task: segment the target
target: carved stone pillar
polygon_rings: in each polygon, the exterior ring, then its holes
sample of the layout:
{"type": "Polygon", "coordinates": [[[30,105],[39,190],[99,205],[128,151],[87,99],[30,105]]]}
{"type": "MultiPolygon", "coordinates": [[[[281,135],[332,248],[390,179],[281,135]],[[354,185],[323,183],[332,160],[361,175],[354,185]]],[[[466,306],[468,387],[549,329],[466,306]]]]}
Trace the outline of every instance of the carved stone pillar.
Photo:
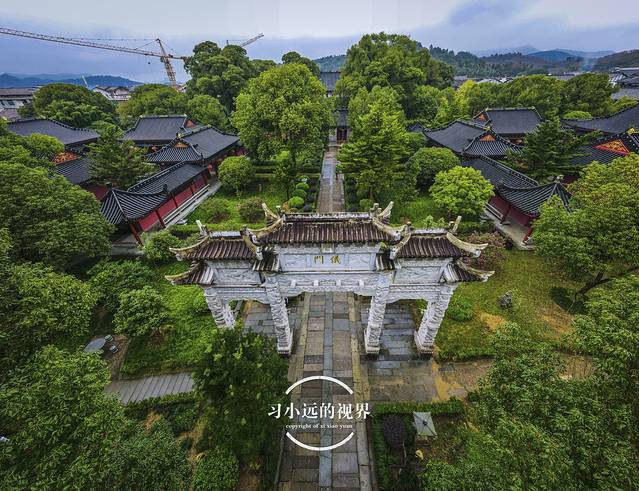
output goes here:
{"type": "Polygon", "coordinates": [[[276,334],[277,338],[277,349],[279,354],[286,355],[290,355],[292,351],[292,334],[290,328],[286,305],[276,282],[267,280],[266,286],[266,293],[270,306],[276,334]]]}
{"type": "Polygon", "coordinates": [[[228,303],[222,301],[214,290],[209,289],[205,293],[205,297],[214,319],[217,326],[231,328],[235,326],[235,316],[228,303]]]}
{"type": "Polygon", "coordinates": [[[377,284],[375,288],[375,293],[372,297],[370,307],[368,314],[368,321],[364,337],[365,350],[367,354],[378,354],[380,349],[380,340],[387,300],[389,295],[390,277],[388,274],[380,274],[377,284]]]}
{"type": "Polygon", "coordinates": [[[437,298],[429,300],[418,330],[414,333],[414,338],[418,351],[425,354],[433,354],[434,350],[434,343],[437,333],[445,314],[447,308],[456,286],[453,286],[439,292],[437,298]]]}

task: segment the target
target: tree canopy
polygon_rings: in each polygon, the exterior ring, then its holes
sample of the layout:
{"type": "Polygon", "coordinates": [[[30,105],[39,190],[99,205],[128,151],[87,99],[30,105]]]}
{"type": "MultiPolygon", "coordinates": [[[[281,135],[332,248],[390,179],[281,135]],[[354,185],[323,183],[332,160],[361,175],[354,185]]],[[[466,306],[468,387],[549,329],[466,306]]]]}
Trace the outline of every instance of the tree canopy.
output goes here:
{"type": "Polygon", "coordinates": [[[223,186],[235,192],[239,196],[244,189],[252,182],[255,177],[255,169],[251,161],[245,156],[232,156],[225,159],[220,165],[218,173],[220,181],[223,186]]]}
{"type": "Polygon", "coordinates": [[[417,185],[420,189],[425,190],[429,188],[433,183],[436,175],[440,172],[449,170],[459,165],[459,158],[450,149],[435,147],[424,147],[417,150],[409,159],[409,165],[417,167],[417,185]]]}
{"type": "Polygon", "coordinates": [[[337,83],[336,93],[339,105],[345,107],[351,99],[363,87],[370,91],[374,86],[391,87],[397,92],[399,100],[408,119],[415,120],[421,117],[422,108],[416,103],[419,99],[415,97],[420,87],[430,85],[440,88],[446,87],[452,83],[453,75],[452,67],[436,60],[432,59],[428,51],[405,35],[381,33],[362,36],[358,43],[350,47],[347,53],[346,61],[342,69],[341,76],[337,83]]]}
{"type": "Polygon", "coordinates": [[[305,65],[311,72],[314,76],[319,77],[320,72],[320,68],[315,62],[308,58],[302,56],[298,53],[294,51],[291,51],[284,54],[281,59],[283,64],[296,63],[305,65]]]}
{"type": "Polygon", "coordinates": [[[585,282],[582,293],[614,276],[639,268],[639,220],[636,211],[639,206],[639,156],[633,155],[619,158],[606,165],[593,163],[584,170],[580,179],[570,186],[572,194],[571,211],[567,210],[555,199],[542,207],[541,214],[535,223],[534,240],[539,254],[559,265],[574,277],[585,282]]]}
{"type": "Polygon", "coordinates": [[[58,83],[43,86],[35,93],[32,105],[33,111],[37,117],[49,118],[68,125],[82,128],[87,127],[98,121],[115,123],[115,107],[110,101],[100,94],[78,85],[58,83]]]}
{"type": "Polygon", "coordinates": [[[323,149],[328,129],[333,122],[329,102],[324,96],[325,90],[319,79],[315,78],[306,66],[296,63],[292,63],[275,67],[264,72],[249,82],[247,88],[236,99],[236,110],[232,116],[233,126],[238,129],[240,138],[252,156],[262,160],[271,159],[283,150],[288,150],[295,162],[301,162],[306,158],[316,158],[323,149]]]}
{"type": "Polygon", "coordinates": [[[135,87],[131,94],[130,99],[120,104],[117,109],[124,123],[129,125],[134,123],[139,116],[151,114],[158,115],[185,114],[188,109],[188,96],[184,93],[176,90],[169,86],[161,84],[146,84],[135,87]]]}
{"type": "Polygon", "coordinates": [[[16,164],[21,164],[28,167],[41,167],[52,169],[52,161],[58,154],[64,151],[64,145],[59,141],[51,136],[34,133],[28,136],[24,136],[18,135],[8,130],[6,120],[0,117],[0,162],[16,164]]]}
{"type": "Polygon", "coordinates": [[[475,217],[479,215],[488,201],[494,194],[492,184],[484,178],[478,170],[467,167],[457,166],[449,170],[439,172],[435,177],[434,182],[430,189],[431,195],[436,206],[452,216],[459,215],[475,217]]]}

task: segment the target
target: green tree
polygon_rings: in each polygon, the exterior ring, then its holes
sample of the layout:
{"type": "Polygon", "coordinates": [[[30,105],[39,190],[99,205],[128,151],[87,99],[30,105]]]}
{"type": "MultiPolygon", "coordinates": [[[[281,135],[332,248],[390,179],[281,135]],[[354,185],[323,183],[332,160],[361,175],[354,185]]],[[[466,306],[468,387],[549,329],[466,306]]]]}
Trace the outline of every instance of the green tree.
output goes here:
{"type": "Polygon", "coordinates": [[[229,121],[228,116],[224,107],[216,98],[205,94],[197,94],[190,98],[187,105],[187,111],[190,117],[199,123],[212,126],[223,131],[229,129],[229,121]]]}
{"type": "Polygon", "coordinates": [[[534,130],[525,137],[525,144],[520,154],[510,154],[509,159],[524,166],[534,175],[542,176],[554,173],[571,166],[572,159],[581,154],[583,145],[590,141],[590,136],[579,137],[571,131],[564,130],[558,118],[551,118],[539,124],[534,130]]]}
{"type": "Polygon", "coordinates": [[[0,373],[5,375],[14,367],[24,362],[42,346],[63,339],[79,339],[88,333],[96,300],[95,295],[87,284],[68,275],[56,272],[40,264],[25,263],[17,265],[11,265],[6,258],[2,267],[3,295],[0,305],[0,373]]]}
{"type": "Polygon", "coordinates": [[[199,458],[193,478],[193,491],[231,491],[235,490],[239,479],[239,464],[236,456],[226,449],[220,447],[216,447],[199,458]]]}
{"type": "Polygon", "coordinates": [[[42,167],[52,170],[53,168],[52,161],[58,154],[64,151],[64,146],[61,142],[54,138],[49,136],[35,133],[28,136],[21,136],[11,132],[7,128],[7,123],[5,119],[0,119],[0,162],[4,162],[14,164],[20,164],[30,167],[42,167]]]}
{"type": "Polygon", "coordinates": [[[142,288],[150,283],[152,279],[152,272],[142,261],[132,260],[118,261],[102,260],[90,269],[88,273],[90,278],[89,282],[92,288],[97,293],[98,304],[110,312],[115,313],[119,306],[121,294],[142,288]]]}
{"type": "Polygon", "coordinates": [[[399,102],[397,94],[392,87],[385,87],[375,86],[369,91],[365,88],[361,88],[354,97],[350,100],[348,108],[348,119],[351,127],[355,133],[362,133],[360,122],[362,117],[369,113],[372,105],[378,103],[383,106],[390,112],[394,112],[401,115],[400,122],[405,125],[406,123],[402,107],[399,102]]]}
{"type": "Polygon", "coordinates": [[[118,105],[117,111],[125,124],[131,124],[135,122],[139,116],[146,115],[162,115],[183,114],[187,113],[188,107],[188,96],[184,93],[178,91],[169,86],[161,84],[144,84],[136,87],[132,91],[130,99],[118,105]]]}
{"type": "Polygon", "coordinates": [[[43,86],[35,93],[32,106],[36,116],[45,118],[49,118],[74,127],[87,127],[98,121],[103,121],[115,123],[115,106],[107,99],[99,93],[93,92],[82,86],[62,83],[55,83],[43,86]]]}
{"type": "Polygon", "coordinates": [[[206,426],[202,439],[211,448],[221,443],[233,450],[236,455],[248,460],[254,459],[263,452],[267,451],[279,434],[280,421],[268,415],[274,405],[281,404],[285,407],[287,400],[285,392],[288,385],[287,376],[287,363],[277,354],[273,341],[265,336],[254,333],[242,333],[241,328],[235,329],[216,329],[202,361],[194,373],[197,389],[207,403],[206,412],[206,426]]]}
{"type": "Polygon", "coordinates": [[[104,128],[97,142],[90,145],[89,156],[91,160],[89,170],[92,179],[103,185],[113,185],[126,190],[142,178],[151,174],[156,170],[155,166],[144,161],[144,150],[135,146],[134,142],[130,140],[120,140],[124,132],[115,126],[110,125],[104,128]]]}
{"type": "Polygon", "coordinates": [[[290,193],[298,174],[299,167],[296,162],[292,158],[290,152],[286,151],[283,151],[275,158],[276,166],[274,173],[275,181],[281,183],[284,187],[286,194],[286,199],[290,199],[290,193]]]}
{"type": "Polygon", "coordinates": [[[573,77],[563,83],[561,90],[563,112],[577,110],[587,112],[595,117],[602,116],[606,116],[613,112],[614,104],[611,96],[618,88],[610,82],[608,73],[586,73],[573,77]]]}
{"type": "Polygon", "coordinates": [[[572,110],[567,112],[561,117],[564,119],[592,119],[592,115],[588,112],[579,110],[572,110]]]}
{"type": "Polygon", "coordinates": [[[439,109],[442,99],[441,91],[435,87],[431,86],[418,86],[414,92],[414,108],[412,116],[408,123],[419,123],[427,127],[432,126],[439,109]]]}
{"type": "Polygon", "coordinates": [[[458,166],[449,170],[440,172],[435,177],[434,183],[429,190],[436,206],[452,216],[459,215],[475,217],[479,215],[488,201],[494,195],[492,184],[484,178],[480,172],[471,168],[458,166]]]}
{"type": "Polygon", "coordinates": [[[535,107],[543,119],[559,116],[562,107],[562,82],[556,78],[545,75],[529,75],[516,78],[508,83],[500,85],[498,90],[499,94],[496,101],[497,105],[504,107],[535,107]]]}
{"type": "Polygon", "coordinates": [[[240,138],[252,156],[262,160],[267,160],[272,158],[283,150],[288,150],[294,162],[301,162],[301,155],[318,155],[324,147],[328,130],[333,121],[329,101],[324,96],[325,89],[321,83],[305,66],[293,63],[279,66],[268,70],[249,82],[247,88],[237,97],[236,104],[237,108],[232,117],[232,124],[238,129],[240,138]]]}
{"type": "Polygon", "coordinates": [[[483,83],[476,83],[470,87],[467,94],[467,98],[469,113],[473,117],[485,109],[490,107],[494,107],[498,105],[498,98],[501,85],[496,83],[485,82],[483,83]]]}
{"type": "Polygon", "coordinates": [[[428,189],[433,183],[436,175],[440,172],[449,170],[459,165],[459,159],[450,149],[434,147],[425,147],[416,151],[409,159],[409,165],[417,167],[417,185],[419,189],[424,190],[428,189]]]}
{"type": "Polygon", "coordinates": [[[356,128],[350,141],[342,147],[339,153],[339,158],[345,172],[355,174],[358,191],[363,194],[362,198],[367,197],[373,200],[382,193],[391,189],[393,185],[393,180],[397,178],[396,169],[399,164],[403,162],[406,156],[407,133],[405,129],[403,115],[400,111],[387,108],[383,101],[379,100],[371,105],[367,114],[359,117],[356,128]]]}
{"type": "Polygon", "coordinates": [[[415,104],[420,100],[414,96],[420,86],[431,85],[441,89],[451,84],[453,77],[453,70],[451,66],[431,58],[429,52],[405,35],[381,33],[362,36],[359,42],[349,48],[337,87],[338,104],[342,107],[347,106],[351,98],[363,87],[370,91],[376,85],[383,87],[390,86],[396,91],[407,118],[412,121],[423,116],[422,109],[415,104]]]}
{"type": "Polygon", "coordinates": [[[114,318],[114,323],[116,332],[126,334],[132,337],[144,336],[156,333],[168,322],[169,318],[163,297],[150,286],[144,286],[143,288],[120,294],[119,301],[119,306],[114,318]]]}
{"type": "Polygon", "coordinates": [[[108,252],[110,248],[109,235],[113,228],[103,217],[100,211],[100,206],[92,194],[72,184],[62,176],[49,174],[44,168],[28,168],[19,164],[0,163],[0,221],[10,234],[16,257],[33,261],[42,261],[55,267],[61,268],[80,257],[91,257],[108,252]]]}
{"type": "Polygon", "coordinates": [[[228,45],[221,49],[214,42],[206,41],[196,45],[193,50],[193,54],[185,63],[185,68],[192,77],[187,84],[187,92],[192,95],[203,94],[216,98],[224,107],[229,115],[236,107],[234,102],[239,93],[245,88],[249,80],[258,75],[258,66],[250,61],[244,49],[235,45],[228,45]]]}
{"type": "Polygon", "coordinates": [[[147,238],[146,238],[143,249],[148,260],[154,263],[159,264],[174,262],[176,259],[175,255],[169,248],[180,248],[183,244],[181,239],[172,234],[170,230],[163,230],[152,234],[147,238]]]}
{"type": "Polygon", "coordinates": [[[535,223],[534,239],[538,253],[570,273],[573,277],[584,282],[584,287],[577,293],[584,294],[595,286],[612,278],[636,270],[639,266],[639,220],[636,211],[639,204],[639,156],[633,155],[619,158],[607,165],[593,163],[584,170],[580,179],[570,187],[572,194],[571,211],[567,211],[556,199],[542,207],[541,214],[535,223]]]}
{"type": "Polygon", "coordinates": [[[320,73],[319,66],[315,62],[308,58],[302,56],[298,53],[294,51],[291,51],[284,54],[281,59],[283,64],[287,64],[294,63],[305,65],[311,72],[314,76],[319,77],[320,73]]]}
{"type": "Polygon", "coordinates": [[[223,162],[220,164],[218,173],[220,181],[223,186],[235,192],[239,196],[255,178],[255,169],[250,159],[244,156],[235,156],[225,158],[223,162]]]}
{"type": "Polygon", "coordinates": [[[440,100],[437,112],[433,122],[437,126],[444,126],[458,119],[467,119],[471,117],[469,95],[477,84],[471,80],[467,80],[456,90],[450,88],[446,88],[440,92],[440,100]]]}

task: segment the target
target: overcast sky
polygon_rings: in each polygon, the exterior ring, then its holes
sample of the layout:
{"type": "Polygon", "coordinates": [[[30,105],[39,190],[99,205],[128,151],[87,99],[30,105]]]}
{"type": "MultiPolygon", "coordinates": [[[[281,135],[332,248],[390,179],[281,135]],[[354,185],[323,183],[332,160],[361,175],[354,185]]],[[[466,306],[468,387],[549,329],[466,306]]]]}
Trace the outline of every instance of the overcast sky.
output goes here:
{"type": "MultiPolygon", "coordinates": [[[[247,48],[251,57],[279,59],[282,53],[293,49],[311,57],[342,53],[365,32],[403,32],[426,45],[432,44],[457,50],[482,51],[531,45],[539,49],[621,50],[639,48],[639,11],[636,0],[393,0],[190,0],[183,2],[160,0],[111,0],[100,2],[81,0],[4,1],[0,5],[1,26],[58,35],[113,38],[120,37],[160,37],[177,52],[188,54],[195,42],[210,39],[222,44],[228,39],[244,39],[261,32],[266,36],[247,48]]],[[[5,36],[0,36],[0,72],[29,73],[73,72],[122,74],[151,81],[163,76],[160,64],[133,56],[108,53],[5,36]]]]}

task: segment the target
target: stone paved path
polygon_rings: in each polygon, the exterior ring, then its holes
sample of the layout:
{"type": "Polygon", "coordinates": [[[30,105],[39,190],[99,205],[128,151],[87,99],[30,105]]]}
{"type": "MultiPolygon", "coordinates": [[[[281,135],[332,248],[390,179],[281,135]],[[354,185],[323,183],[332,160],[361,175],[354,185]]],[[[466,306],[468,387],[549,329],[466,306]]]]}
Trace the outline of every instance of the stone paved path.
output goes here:
{"type": "Polygon", "coordinates": [[[321,213],[329,213],[333,212],[344,211],[343,174],[336,174],[336,166],[339,163],[336,158],[338,148],[332,147],[326,151],[323,160],[320,178],[320,187],[317,210],[321,213]]]}
{"type": "Polygon", "coordinates": [[[189,373],[185,372],[180,373],[168,374],[153,376],[130,380],[123,380],[112,382],[104,389],[107,394],[116,394],[121,403],[126,404],[143,400],[171,394],[176,394],[193,391],[193,381],[189,373]]]}

